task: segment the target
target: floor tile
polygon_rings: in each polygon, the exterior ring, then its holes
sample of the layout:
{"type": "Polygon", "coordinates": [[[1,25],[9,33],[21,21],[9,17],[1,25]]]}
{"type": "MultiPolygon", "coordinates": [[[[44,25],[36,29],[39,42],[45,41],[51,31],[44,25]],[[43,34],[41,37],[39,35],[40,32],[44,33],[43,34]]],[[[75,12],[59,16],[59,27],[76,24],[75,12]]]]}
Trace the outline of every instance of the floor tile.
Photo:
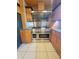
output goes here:
{"type": "Polygon", "coordinates": [[[48,59],[47,53],[45,52],[37,52],[36,55],[36,59],[48,59]]]}
{"type": "Polygon", "coordinates": [[[37,50],[38,51],[46,51],[44,44],[39,44],[41,43],[37,44],[37,48],[36,46],[37,50]]]}
{"type": "Polygon", "coordinates": [[[29,52],[31,53],[26,53],[24,57],[24,59],[35,59],[36,55],[35,52],[29,52]]]}
{"type": "Polygon", "coordinates": [[[55,52],[48,52],[48,55],[49,59],[60,59],[57,53],[55,52]]]}
{"type": "Polygon", "coordinates": [[[23,59],[25,54],[26,53],[21,52],[17,52],[17,59],[23,59]]]}
{"type": "Polygon", "coordinates": [[[29,52],[33,52],[36,51],[36,45],[32,44],[28,49],[27,51],[29,52]]]}
{"type": "Polygon", "coordinates": [[[26,52],[28,49],[30,45],[31,44],[22,44],[18,49],[18,53],[19,51],[22,52],[26,52]]]}
{"type": "Polygon", "coordinates": [[[44,44],[46,49],[48,50],[46,51],[55,51],[54,46],[53,48],[52,44],[48,43],[46,43],[44,44]]]}

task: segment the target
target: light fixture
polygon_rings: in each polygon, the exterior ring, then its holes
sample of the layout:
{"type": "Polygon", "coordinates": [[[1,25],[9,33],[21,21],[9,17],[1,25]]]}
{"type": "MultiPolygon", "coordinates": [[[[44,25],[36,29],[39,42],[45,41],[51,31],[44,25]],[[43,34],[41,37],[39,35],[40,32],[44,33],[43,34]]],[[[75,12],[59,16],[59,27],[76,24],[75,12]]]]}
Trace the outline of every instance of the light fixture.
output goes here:
{"type": "Polygon", "coordinates": [[[33,13],[36,11],[31,11],[33,13]]]}
{"type": "Polygon", "coordinates": [[[41,12],[48,13],[46,12],[51,12],[53,11],[48,11],[45,10],[41,12]]]}
{"type": "MultiPolygon", "coordinates": [[[[45,11],[40,11],[41,12],[45,13],[49,12],[53,12],[52,11],[48,11],[44,10],[45,11]]],[[[33,11],[30,13],[38,12],[40,12],[38,11],[33,11]]]]}

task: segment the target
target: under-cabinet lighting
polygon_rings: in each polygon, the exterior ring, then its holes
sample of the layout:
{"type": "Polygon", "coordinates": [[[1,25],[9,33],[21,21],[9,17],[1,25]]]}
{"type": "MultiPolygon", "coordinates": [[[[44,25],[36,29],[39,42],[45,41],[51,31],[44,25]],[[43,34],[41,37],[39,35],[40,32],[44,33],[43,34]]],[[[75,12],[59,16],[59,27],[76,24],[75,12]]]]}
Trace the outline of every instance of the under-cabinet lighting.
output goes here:
{"type": "MultiPolygon", "coordinates": [[[[45,11],[39,11],[44,13],[51,12],[53,11],[48,11],[44,10],[45,11]]],[[[38,11],[32,11],[32,13],[36,12],[40,12],[38,11]]]]}

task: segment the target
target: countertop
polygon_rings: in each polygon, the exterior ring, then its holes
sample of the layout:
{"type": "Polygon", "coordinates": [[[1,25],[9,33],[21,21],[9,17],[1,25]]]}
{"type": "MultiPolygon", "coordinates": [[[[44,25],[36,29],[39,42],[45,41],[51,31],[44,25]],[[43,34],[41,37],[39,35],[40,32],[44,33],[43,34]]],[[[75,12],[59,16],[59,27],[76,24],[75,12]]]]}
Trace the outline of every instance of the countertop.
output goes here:
{"type": "Polygon", "coordinates": [[[58,32],[61,32],[61,29],[52,29],[58,32]]]}

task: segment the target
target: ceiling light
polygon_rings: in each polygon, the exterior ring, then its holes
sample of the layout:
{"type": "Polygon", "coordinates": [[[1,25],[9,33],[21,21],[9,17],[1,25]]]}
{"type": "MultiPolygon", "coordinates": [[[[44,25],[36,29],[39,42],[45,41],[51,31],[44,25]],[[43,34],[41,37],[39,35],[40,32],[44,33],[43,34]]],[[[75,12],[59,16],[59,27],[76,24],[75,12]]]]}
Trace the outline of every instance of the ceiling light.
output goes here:
{"type": "Polygon", "coordinates": [[[35,11],[32,11],[33,14],[35,11]]]}
{"type": "MultiPolygon", "coordinates": [[[[48,11],[44,10],[45,11],[40,11],[44,13],[51,12],[53,11],[48,11]]],[[[39,11],[32,11],[32,13],[37,12],[39,11]]]]}

